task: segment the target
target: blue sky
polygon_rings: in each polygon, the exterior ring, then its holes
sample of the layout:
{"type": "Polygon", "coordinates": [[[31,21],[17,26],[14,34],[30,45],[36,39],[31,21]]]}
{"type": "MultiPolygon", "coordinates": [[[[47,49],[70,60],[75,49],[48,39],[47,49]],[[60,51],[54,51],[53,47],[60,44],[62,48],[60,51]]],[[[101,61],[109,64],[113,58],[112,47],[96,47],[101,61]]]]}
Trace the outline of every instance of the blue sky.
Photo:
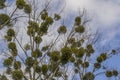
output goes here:
{"type": "MultiPolygon", "coordinates": [[[[91,19],[92,17],[92,21],[89,23],[88,23],[91,28],[94,29],[99,29],[100,33],[101,31],[102,37],[101,41],[97,42],[100,44],[96,44],[99,46],[98,51],[99,53],[99,49],[105,50],[103,49],[105,48],[109,49],[116,48],[120,47],[120,0],[113,0],[115,1],[111,0],[68,0],[66,1],[68,6],[67,5],[68,15],[70,12],[70,14],[74,13],[72,14],[77,14],[78,10],[84,8],[86,9],[88,14],[91,19]]],[[[115,55],[117,56],[114,56],[103,64],[107,65],[112,66],[108,68],[111,69],[116,69],[120,70],[120,62],[119,64],[120,59],[120,55],[115,55]]],[[[101,76],[96,78],[95,80],[108,80],[103,76],[105,75],[101,75],[101,76]]],[[[110,79],[113,80],[115,79],[110,79]]]]}
{"type": "Polygon", "coordinates": [[[103,40],[101,41],[101,45],[104,45],[102,46],[107,45],[104,43],[110,43],[111,45],[111,47],[115,47],[119,46],[118,42],[119,44],[120,32],[119,34],[120,28],[120,17],[119,19],[120,13],[120,1],[118,0],[112,1],[114,0],[68,0],[66,1],[67,5],[66,12],[68,12],[68,14],[72,14],[76,15],[77,14],[79,9],[81,9],[85,8],[87,12],[89,18],[92,19],[88,24],[88,26],[89,26],[93,29],[99,29],[100,32],[102,32],[102,36],[103,40]]]}
{"type": "MultiPolygon", "coordinates": [[[[89,26],[94,30],[100,29],[98,30],[100,31],[102,35],[101,39],[102,38],[99,42],[100,49],[105,48],[103,47],[108,47],[109,49],[116,48],[120,47],[120,0],[63,0],[66,1],[66,6],[64,11],[62,15],[66,21],[65,21],[68,26],[70,20],[71,23],[72,21],[73,23],[72,18],[73,17],[77,15],[78,15],[80,9],[81,11],[84,7],[86,10],[88,15],[87,15],[91,20],[88,24],[87,26],[89,26]]],[[[118,68],[120,71],[120,63],[119,65],[120,56],[117,55],[110,59],[110,62],[106,62],[106,64],[112,66],[114,68],[118,68]],[[112,65],[111,63],[112,61],[112,65]]],[[[101,78],[102,80],[107,80],[102,78],[101,78]]],[[[98,79],[95,80],[100,80],[100,78],[98,79]]],[[[1,43],[0,43],[0,44],[5,45],[1,43]]],[[[11,1],[13,0],[8,0],[11,1]]]]}

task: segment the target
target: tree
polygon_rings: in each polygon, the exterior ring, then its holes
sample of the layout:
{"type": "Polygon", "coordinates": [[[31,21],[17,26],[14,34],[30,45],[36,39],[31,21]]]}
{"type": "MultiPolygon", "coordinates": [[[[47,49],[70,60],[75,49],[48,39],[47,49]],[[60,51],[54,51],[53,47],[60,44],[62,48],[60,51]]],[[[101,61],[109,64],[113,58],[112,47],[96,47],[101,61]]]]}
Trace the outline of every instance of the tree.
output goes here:
{"type": "MultiPolygon", "coordinates": [[[[0,79],[1,80],[9,80],[10,78],[13,80],[80,80],[93,80],[98,76],[100,76],[100,74],[105,74],[108,78],[112,77],[119,78],[119,72],[116,70],[108,70],[107,67],[102,64],[104,61],[108,60],[111,56],[116,54],[118,50],[113,50],[105,52],[102,53],[91,62],[90,60],[95,53],[95,49],[94,46],[90,40],[89,40],[91,36],[86,35],[87,31],[87,27],[85,27],[85,25],[88,20],[84,21],[82,19],[83,15],[76,16],[74,21],[73,26],[69,32],[68,28],[65,24],[61,24],[56,31],[57,37],[54,37],[50,43],[46,45],[41,43],[45,40],[44,36],[48,35],[48,32],[50,28],[54,23],[59,22],[61,18],[60,13],[55,13],[51,15],[50,14],[48,9],[51,2],[52,1],[47,0],[45,6],[42,10],[38,9],[39,1],[35,0],[16,0],[16,2],[14,1],[16,6],[15,10],[9,15],[6,13],[0,13],[0,26],[1,30],[5,29],[6,31],[4,38],[6,43],[7,43],[8,51],[4,52],[4,55],[6,52],[7,56],[5,60],[4,58],[3,64],[6,69],[5,71],[6,73],[1,74],[0,79]],[[27,38],[27,42],[24,44],[21,43],[20,40],[18,33],[15,28],[15,25],[18,25],[19,21],[20,18],[27,20],[27,25],[24,25],[25,29],[24,36],[26,36],[22,39],[26,40],[27,38]],[[56,47],[61,39],[61,36],[65,36],[63,42],[60,42],[61,46],[57,47],[56,47]],[[23,13],[22,15],[20,14],[23,13]]],[[[7,0],[0,0],[0,9],[2,10],[6,8],[5,1],[7,0]]]]}

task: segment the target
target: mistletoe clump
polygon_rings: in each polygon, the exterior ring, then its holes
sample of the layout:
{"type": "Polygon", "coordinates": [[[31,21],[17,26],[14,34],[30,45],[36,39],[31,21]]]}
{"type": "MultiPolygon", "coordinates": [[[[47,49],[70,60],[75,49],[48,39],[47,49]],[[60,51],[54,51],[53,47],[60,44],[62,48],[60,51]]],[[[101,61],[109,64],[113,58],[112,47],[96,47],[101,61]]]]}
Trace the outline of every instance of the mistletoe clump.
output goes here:
{"type": "Polygon", "coordinates": [[[8,45],[8,47],[11,51],[12,56],[17,56],[18,52],[16,46],[17,45],[13,42],[10,42],[8,45]]]}
{"type": "Polygon", "coordinates": [[[16,44],[14,42],[10,42],[8,45],[8,48],[12,50],[16,49],[16,44]]]}
{"type": "Polygon", "coordinates": [[[119,74],[117,70],[113,70],[112,72],[114,77],[115,75],[115,77],[119,75],[117,74],[119,74]]]}
{"type": "Polygon", "coordinates": [[[4,75],[0,75],[0,80],[8,80],[6,76],[4,75]]]}
{"type": "Polygon", "coordinates": [[[27,50],[25,51],[30,50],[30,45],[29,44],[25,44],[24,49],[27,50]]]}
{"type": "Polygon", "coordinates": [[[51,17],[46,17],[45,21],[46,21],[47,24],[52,25],[53,23],[53,18],[51,17]]]}
{"type": "Polygon", "coordinates": [[[10,17],[6,14],[0,14],[0,25],[5,25],[3,26],[8,25],[10,24],[10,17]]]}
{"type": "Polygon", "coordinates": [[[41,19],[44,20],[48,17],[48,12],[45,10],[44,10],[41,15],[41,19]]]}
{"type": "Polygon", "coordinates": [[[89,62],[85,62],[81,65],[85,68],[88,68],[89,66],[89,62]]]}
{"type": "Polygon", "coordinates": [[[26,4],[24,0],[16,0],[16,4],[17,8],[22,9],[24,8],[25,4],[26,4]]]}
{"type": "Polygon", "coordinates": [[[62,25],[64,26],[60,26],[58,30],[58,33],[61,34],[65,34],[67,31],[66,26],[62,25]]]}
{"type": "Polygon", "coordinates": [[[69,47],[65,47],[61,49],[62,54],[61,58],[61,62],[64,64],[66,64],[69,60],[72,55],[72,52],[70,48],[69,47]]]}
{"type": "Polygon", "coordinates": [[[53,51],[55,52],[52,52],[50,56],[51,56],[51,59],[55,62],[57,62],[60,58],[60,53],[57,51],[53,51]]]}
{"type": "Polygon", "coordinates": [[[70,38],[69,40],[68,38],[68,43],[70,43],[71,44],[75,42],[75,38],[70,38]]]}
{"type": "Polygon", "coordinates": [[[40,32],[45,33],[47,33],[48,28],[48,24],[46,22],[42,22],[40,28],[40,32]]]}
{"type": "Polygon", "coordinates": [[[5,4],[6,0],[0,0],[0,9],[1,9],[5,8],[5,4]]]}
{"type": "Polygon", "coordinates": [[[114,70],[110,71],[109,70],[105,72],[105,74],[107,77],[111,77],[114,76],[115,77],[119,75],[117,74],[119,74],[117,70],[114,70]]]}
{"type": "Polygon", "coordinates": [[[43,74],[45,75],[46,74],[48,70],[48,66],[46,64],[42,65],[42,68],[41,69],[43,74]]]}
{"type": "Polygon", "coordinates": [[[112,77],[113,73],[112,75],[112,71],[106,71],[105,75],[108,77],[112,77]]]}
{"type": "Polygon", "coordinates": [[[57,22],[60,18],[61,20],[61,16],[57,14],[54,14],[54,18],[57,22]]]}
{"type": "Polygon", "coordinates": [[[29,22],[29,26],[28,27],[33,29],[34,32],[37,32],[39,29],[39,24],[37,22],[33,21],[29,21],[28,24],[29,22]]]}
{"type": "Polygon", "coordinates": [[[81,47],[78,52],[77,55],[77,57],[81,58],[82,57],[83,57],[85,53],[85,49],[82,47],[81,47]]]}
{"type": "Polygon", "coordinates": [[[16,70],[12,72],[12,76],[13,80],[22,80],[23,78],[23,74],[21,70],[16,70]]]}
{"type": "Polygon", "coordinates": [[[81,17],[79,16],[75,18],[75,25],[77,25],[77,26],[81,24],[81,17]]]}
{"type": "Polygon", "coordinates": [[[28,57],[27,59],[26,57],[25,63],[27,66],[28,67],[32,67],[34,63],[34,59],[32,57],[28,57]]]}
{"type": "Polygon", "coordinates": [[[85,30],[84,26],[81,25],[77,27],[76,26],[75,31],[78,33],[83,33],[85,30]]]}
{"type": "Polygon", "coordinates": [[[39,73],[41,72],[41,67],[40,66],[36,66],[35,70],[38,74],[39,73]]]}
{"type": "Polygon", "coordinates": [[[27,28],[27,34],[31,36],[35,36],[35,34],[39,32],[39,24],[37,22],[33,21],[30,21],[28,22],[29,26],[27,28]]]}
{"type": "Polygon", "coordinates": [[[44,52],[48,50],[49,46],[43,46],[42,48],[42,52],[43,50],[44,52]]]}
{"type": "Polygon", "coordinates": [[[8,29],[7,34],[8,36],[13,37],[15,36],[15,31],[12,29],[8,29]]]}
{"type": "Polygon", "coordinates": [[[19,61],[15,61],[14,64],[14,69],[20,69],[21,67],[21,62],[19,61]]]}
{"type": "Polygon", "coordinates": [[[38,44],[42,42],[42,38],[40,36],[36,36],[35,39],[36,44],[38,44]]]}
{"type": "Polygon", "coordinates": [[[98,69],[102,66],[101,65],[100,63],[94,63],[94,67],[98,69]]]}
{"type": "Polygon", "coordinates": [[[31,53],[33,54],[31,55],[35,58],[38,58],[42,56],[42,52],[38,49],[37,49],[31,53]]]}
{"type": "Polygon", "coordinates": [[[12,60],[8,58],[9,59],[5,59],[3,63],[4,65],[4,66],[8,67],[12,65],[12,60]]]}
{"type": "Polygon", "coordinates": [[[30,5],[26,4],[24,7],[24,12],[28,14],[30,14],[32,10],[30,5]]]}
{"type": "Polygon", "coordinates": [[[95,77],[93,73],[91,72],[89,72],[85,74],[83,78],[83,80],[94,80],[95,77]]]}
{"type": "Polygon", "coordinates": [[[7,35],[5,35],[5,39],[8,41],[11,41],[12,39],[12,37],[7,35]]]}
{"type": "Polygon", "coordinates": [[[106,53],[102,53],[101,55],[97,57],[97,61],[100,63],[106,60],[107,58],[107,54],[106,53]]]}

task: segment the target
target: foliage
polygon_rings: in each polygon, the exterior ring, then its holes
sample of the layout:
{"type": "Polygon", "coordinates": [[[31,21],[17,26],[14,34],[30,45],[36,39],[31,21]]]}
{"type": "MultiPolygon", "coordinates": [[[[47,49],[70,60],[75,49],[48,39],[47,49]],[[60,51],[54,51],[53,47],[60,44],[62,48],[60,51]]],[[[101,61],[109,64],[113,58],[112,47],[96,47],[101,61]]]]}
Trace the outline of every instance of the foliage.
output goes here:
{"type": "MultiPolygon", "coordinates": [[[[87,38],[83,36],[91,37],[86,34],[87,30],[87,28],[85,24],[84,23],[83,16],[76,16],[74,20],[73,27],[68,27],[63,23],[61,24],[53,35],[58,35],[57,38],[55,36],[49,44],[45,43],[48,45],[43,44],[45,36],[49,36],[49,31],[50,30],[54,32],[51,28],[53,26],[56,28],[54,25],[57,22],[61,22],[62,18],[59,13],[55,13],[51,15],[51,14],[48,9],[49,9],[49,1],[45,3],[48,3],[41,11],[37,5],[42,3],[36,3],[36,0],[30,0],[30,2],[26,0],[16,0],[16,8],[11,15],[0,13],[0,28],[3,29],[3,27],[6,31],[6,35],[5,33],[4,38],[7,44],[7,49],[8,49],[6,58],[4,59],[3,64],[6,69],[5,73],[1,75],[0,76],[0,80],[9,80],[7,79],[11,78],[14,80],[66,80],[70,79],[76,80],[77,77],[78,79],[79,80],[94,80],[98,75],[99,77],[101,73],[105,75],[109,78],[114,77],[117,79],[119,76],[119,71],[114,69],[112,70],[107,69],[103,63],[111,57],[111,55],[115,55],[116,54],[116,50],[110,50],[108,53],[107,51],[102,53],[98,56],[95,58],[93,62],[91,62],[91,60],[95,54],[96,49],[94,45],[91,41],[90,43],[90,38],[87,38]],[[22,44],[22,42],[19,38],[19,36],[15,25],[21,21],[21,18],[26,20],[29,23],[25,23],[24,20],[22,21],[26,24],[20,27],[25,28],[24,36],[23,41],[25,40],[28,42],[23,42],[26,44],[22,44]],[[61,37],[62,37],[65,36],[63,42],[64,43],[60,42],[61,46],[58,45],[60,40],[62,40],[61,37]],[[14,13],[18,12],[16,11],[23,12],[22,16],[17,13],[17,15],[14,13]],[[13,22],[15,23],[10,28],[9,25],[12,21],[13,22]],[[71,30],[67,29],[71,28],[71,30]]],[[[0,0],[0,9],[6,8],[5,5],[5,1],[7,0],[0,0]]],[[[49,37],[46,39],[50,40],[50,38],[49,37]]]]}
{"type": "Polygon", "coordinates": [[[6,14],[0,14],[0,25],[6,25],[10,24],[10,17],[6,14]]]}
{"type": "Polygon", "coordinates": [[[5,1],[7,0],[0,0],[0,9],[6,8],[5,7],[5,1]]]}

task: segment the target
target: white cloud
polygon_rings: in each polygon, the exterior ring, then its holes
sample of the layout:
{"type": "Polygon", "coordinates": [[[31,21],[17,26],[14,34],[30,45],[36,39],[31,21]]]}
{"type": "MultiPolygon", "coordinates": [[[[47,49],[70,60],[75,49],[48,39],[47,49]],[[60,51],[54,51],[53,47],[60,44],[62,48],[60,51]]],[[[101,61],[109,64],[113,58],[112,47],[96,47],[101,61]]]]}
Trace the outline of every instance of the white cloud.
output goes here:
{"type": "Polygon", "coordinates": [[[70,17],[67,15],[71,14],[76,15],[74,16],[78,15],[80,9],[81,11],[84,7],[86,9],[88,17],[93,20],[89,23],[88,24],[87,26],[90,26],[92,30],[96,30],[97,28],[101,31],[99,32],[102,32],[102,39],[99,43],[102,45],[100,46],[106,46],[104,45],[109,46],[105,44],[110,44],[112,42],[111,46],[113,49],[115,45],[118,46],[118,42],[119,43],[116,37],[114,37],[120,34],[118,34],[120,29],[118,25],[120,22],[120,17],[119,19],[120,13],[120,0],[113,0],[115,1],[111,0],[66,0],[66,3],[67,5],[65,10],[66,16],[70,17]]]}
{"type": "MultiPolygon", "coordinates": [[[[91,26],[94,27],[102,27],[102,28],[106,26],[109,27],[115,27],[112,25],[114,25],[120,21],[119,17],[118,17],[120,13],[120,9],[119,11],[120,6],[116,3],[118,2],[114,2],[114,3],[109,0],[110,1],[106,0],[66,0],[67,5],[65,11],[66,9],[65,13],[67,10],[67,14],[77,14],[79,9],[83,9],[83,8],[87,9],[88,13],[90,14],[90,18],[94,19],[93,20],[91,23],[91,26]]],[[[19,36],[19,38],[24,35],[23,40],[24,38],[23,43],[28,41],[28,39],[26,39],[24,31],[26,31],[23,28],[23,26],[25,26],[24,22],[25,22],[27,21],[23,20],[24,21],[16,25],[20,25],[16,27],[20,29],[19,36]]],[[[104,44],[112,39],[113,39],[117,32],[111,31],[113,32],[109,33],[110,31],[106,33],[104,37],[108,37],[101,43],[104,44]]],[[[43,43],[49,44],[47,43],[58,35],[53,34],[55,35],[49,37],[49,35],[42,37],[44,38],[44,42],[43,43]]],[[[71,19],[71,16],[67,15],[66,16],[70,17],[67,19],[71,19]]],[[[10,11],[14,9],[12,9],[12,8],[8,10],[10,11]]],[[[57,27],[58,24],[53,26],[57,27]]],[[[0,55],[0,59],[2,58],[0,55]]],[[[51,31],[53,29],[52,27],[51,31]]],[[[2,72],[5,70],[1,71],[2,72]]],[[[61,40],[60,42],[62,42],[61,40]]],[[[55,28],[54,29],[55,31],[55,28]]]]}
{"type": "Polygon", "coordinates": [[[104,25],[102,26],[104,27],[106,26],[109,27],[112,25],[114,25],[119,22],[120,22],[120,17],[119,19],[120,11],[120,7],[118,3],[119,1],[120,3],[120,1],[116,0],[116,2],[114,2],[111,0],[66,0],[67,6],[67,12],[69,13],[73,13],[77,12],[78,14],[78,10],[81,9],[85,8],[89,14],[87,15],[92,16],[89,18],[92,18],[94,22],[95,23],[104,25]]]}

